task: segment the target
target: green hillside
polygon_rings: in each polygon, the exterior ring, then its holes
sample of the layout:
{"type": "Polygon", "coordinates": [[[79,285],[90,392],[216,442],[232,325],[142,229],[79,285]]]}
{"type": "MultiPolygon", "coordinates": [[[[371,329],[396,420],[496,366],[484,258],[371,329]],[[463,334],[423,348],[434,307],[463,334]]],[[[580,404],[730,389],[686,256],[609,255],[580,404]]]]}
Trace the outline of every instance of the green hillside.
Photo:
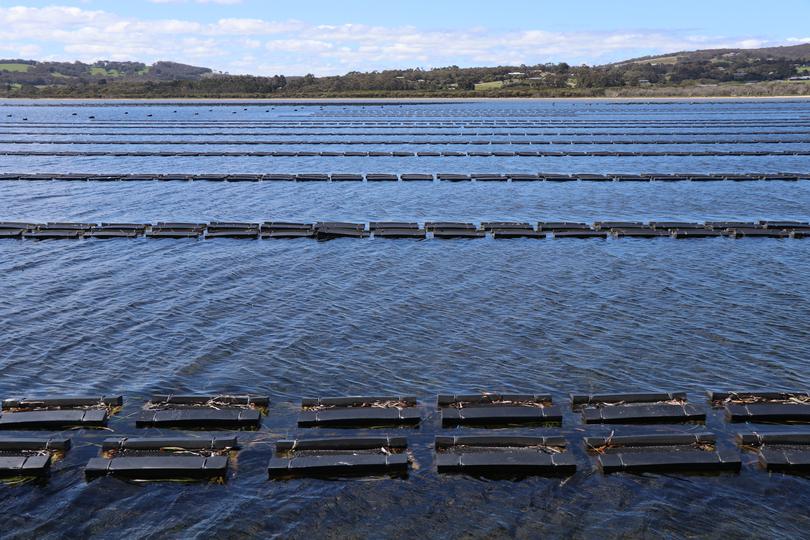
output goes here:
{"type": "Polygon", "coordinates": [[[271,97],[290,98],[313,97],[565,97],[658,96],[718,96],[807,95],[810,91],[810,44],[756,49],[722,49],[682,52],[639,58],[598,66],[572,66],[565,63],[548,63],[531,65],[460,68],[452,66],[429,69],[403,69],[369,72],[352,72],[339,76],[317,77],[226,75],[205,68],[170,62],[160,62],[150,65],[137,62],[41,62],[29,60],[0,60],[0,96],[25,97],[82,97],[105,98],[123,97],[200,98],[233,97],[271,97]]]}
{"type": "Polygon", "coordinates": [[[213,73],[211,69],[170,62],[158,62],[152,65],[148,65],[138,62],[123,62],[101,61],[90,64],[79,62],[41,62],[29,60],[13,60],[0,59],[0,83],[38,86],[88,84],[97,84],[111,80],[126,81],[155,81],[198,80],[213,73]]]}

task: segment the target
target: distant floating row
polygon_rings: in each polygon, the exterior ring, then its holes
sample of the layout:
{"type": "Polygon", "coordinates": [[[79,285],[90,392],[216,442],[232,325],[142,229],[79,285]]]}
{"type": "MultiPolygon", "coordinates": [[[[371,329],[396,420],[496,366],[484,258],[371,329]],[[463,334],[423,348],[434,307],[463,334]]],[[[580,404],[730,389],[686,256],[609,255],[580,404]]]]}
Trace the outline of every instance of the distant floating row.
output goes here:
{"type": "MultiPolygon", "coordinates": [[[[398,131],[360,131],[355,127],[332,128],[321,131],[311,131],[320,128],[302,128],[310,131],[270,130],[263,128],[255,128],[250,131],[233,131],[238,128],[223,126],[217,131],[204,131],[199,128],[180,127],[176,130],[195,130],[189,133],[173,131],[161,131],[169,127],[153,126],[134,126],[123,131],[118,126],[86,128],[78,127],[34,128],[27,126],[23,128],[4,128],[0,123],[0,135],[51,136],[86,136],[90,137],[113,136],[196,136],[278,136],[394,136],[471,137],[495,136],[504,137],[533,137],[537,136],[556,137],[605,137],[620,136],[624,137],[641,136],[671,137],[743,135],[750,137],[761,136],[810,135],[810,128],[799,129],[784,129],[767,131],[746,129],[745,134],[738,131],[723,131],[715,129],[711,131],[653,131],[646,130],[641,132],[615,131],[526,131],[485,131],[481,130],[469,131],[451,131],[444,128],[429,128],[434,130],[402,131],[410,128],[394,128],[398,131]],[[74,131],[54,131],[54,129],[70,129],[74,131]],[[340,132],[336,129],[343,129],[347,132],[340,132]],[[105,129],[110,131],[97,131],[105,129]]],[[[23,144],[27,141],[14,139],[14,144],[23,144]]],[[[786,139],[781,142],[803,142],[786,139]]],[[[39,140],[29,140],[28,143],[37,143],[39,140]]]]}
{"type": "Polygon", "coordinates": [[[312,223],[269,221],[261,223],[239,222],[206,222],[101,223],[50,222],[42,224],[23,222],[0,222],[0,239],[59,240],[132,238],[207,239],[286,239],[309,238],[320,240],[352,238],[425,239],[480,239],[488,237],[496,239],[514,239],[523,238],[544,239],[551,235],[555,238],[604,239],[609,237],[622,238],[660,238],[693,239],[723,237],[738,238],[786,238],[803,239],[810,236],[810,221],[775,221],[763,220],[756,222],[733,221],[697,222],[653,221],[649,222],[627,221],[600,221],[590,224],[579,222],[539,222],[535,225],[528,222],[483,222],[479,224],[468,222],[372,222],[368,223],[336,222],[318,222],[312,223]]]}
{"type": "Polygon", "coordinates": [[[741,150],[721,151],[471,151],[467,152],[453,151],[329,151],[175,151],[135,151],[121,150],[99,151],[13,150],[1,149],[0,156],[83,157],[713,157],[810,156],[810,150],[757,150],[745,151],[741,150]]]}
{"type": "Polygon", "coordinates": [[[432,182],[436,180],[451,182],[539,182],[580,182],[677,182],[682,181],[705,182],[730,181],[744,182],[749,181],[789,181],[810,180],[810,173],[785,172],[781,173],[715,173],[711,174],[699,173],[592,174],[588,173],[561,174],[553,173],[477,173],[469,174],[447,173],[405,173],[401,174],[383,173],[354,174],[346,173],[313,173],[291,174],[278,173],[256,174],[122,174],[54,173],[0,173],[0,181],[102,181],[106,182],[123,181],[203,181],[226,182],[361,182],[432,182]]]}
{"type": "Polygon", "coordinates": [[[105,139],[101,140],[61,139],[33,139],[29,140],[11,139],[0,139],[0,145],[138,145],[153,145],[157,146],[178,145],[217,145],[221,146],[236,145],[268,146],[291,145],[380,145],[384,146],[397,145],[403,146],[492,145],[540,146],[559,145],[708,145],[724,144],[728,145],[745,144],[810,144],[810,139],[791,140],[787,139],[702,139],[690,138],[678,140],[669,140],[648,138],[642,139],[554,140],[546,139],[525,139],[521,140],[503,139],[493,140],[464,138],[460,139],[411,140],[345,139],[326,140],[306,139],[246,139],[195,140],[183,139],[182,134],[175,138],[157,140],[129,139],[125,140],[105,139]]]}
{"type": "MultiPolygon", "coordinates": [[[[99,457],[92,458],[84,469],[88,479],[109,475],[145,480],[226,478],[231,454],[239,449],[235,436],[201,437],[117,437],[104,440],[99,457]]],[[[439,435],[434,440],[436,468],[439,473],[465,473],[477,475],[572,475],[578,465],[563,436],[514,434],[491,431],[460,435],[439,435]]],[[[741,468],[740,452],[718,446],[715,434],[689,430],[585,437],[584,444],[604,472],[738,472],[741,468]]],[[[407,475],[413,462],[406,436],[360,436],[275,440],[275,453],[266,469],[272,479],[298,476],[407,475]]],[[[136,418],[137,427],[193,429],[257,429],[270,404],[267,397],[245,395],[157,395],[144,405],[136,418]]],[[[548,394],[440,394],[435,402],[443,427],[466,425],[480,428],[559,426],[563,413],[548,394]]],[[[586,424],[699,424],[705,422],[706,411],[688,402],[685,392],[609,394],[572,394],[571,404],[586,424]]],[[[424,418],[415,396],[352,396],[302,400],[298,426],[347,428],[418,427],[424,418]]],[[[104,428],[110,416],[119,413],[123,405],[122,396],[56,397],[4,399],[0,416],[0,430],[104,428]]],[[[723,409],[730,422],[810,423],[810,393],[777,391],[773,392],[708,392],[711,406],[723,409]]],[[[760,465],[768,471],[803,472],[810,470],[810,431],[738,433],[738,446],[757,452],[760,465]]],[[[46,438],[0,438],[0,476],[10,477],[41,477],[48,474],[52,460],[61,458],[71,447],[70,439],[55,436],[46,438]]]]}
{"type": "Polygon", "coordinates": [[[742,129],[757,127],[807,127],[805,118],[783,119],[758,119],[738,120],[725,118],[716,120],[686,119],[625,120],[571,119],[560,120],[540,119],[509,118],[478,120],[466,118],[434,120],[428,119],[387,119],[383,120],[361,119],[324,120],[319,118],[311,118],[298,121],[288,120],[162,120],[158,119],[146,120],[133,119],[111,120],[99,120],[94,118],[78,119],[71,121],[32,121],[24,117],[19,120],[13,119],[0,122],[0,127],[150,127],[206,127],[215,126],[263,128],[310,127],[336,128],[347,127],[375,127],[379,128],[414,127],[425,127],[440,128],[460,126],[489,127],[503,128],[512,126],[519,127],[578,128],[643,127],[693,127],[697,128],[720,127],[736,127],[742,129]]]}

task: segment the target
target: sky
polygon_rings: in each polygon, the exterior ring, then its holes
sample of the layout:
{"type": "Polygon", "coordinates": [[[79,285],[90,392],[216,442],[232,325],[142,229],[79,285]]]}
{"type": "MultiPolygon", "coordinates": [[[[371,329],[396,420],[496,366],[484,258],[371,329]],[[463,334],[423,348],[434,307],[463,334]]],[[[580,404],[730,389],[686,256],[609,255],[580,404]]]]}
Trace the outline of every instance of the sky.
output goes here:
{"type": "Polygon", "coordinates": [[[278,0],[80,0],[44,1],[0,0],[0,58],[70,61],[127,60],[147,62],[171,60],[238,74],[332,75],[358,71],[416,67],[516,65],[566,61],[571,64],[601,64],[639,56],[705,48],[793,45],[810,41],[810,0],[679,0],[671,3],[652,0],[278,0]]]}

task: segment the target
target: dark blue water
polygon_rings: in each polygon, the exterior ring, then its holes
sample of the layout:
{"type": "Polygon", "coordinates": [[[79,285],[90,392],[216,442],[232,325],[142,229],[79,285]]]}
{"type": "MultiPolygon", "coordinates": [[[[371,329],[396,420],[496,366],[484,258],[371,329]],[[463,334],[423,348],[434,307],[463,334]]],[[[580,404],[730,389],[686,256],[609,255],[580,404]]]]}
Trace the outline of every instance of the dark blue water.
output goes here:
{"type": "MultiPolygon", "coordinates": [[[[568,411],[562,429],[578,458],[579,472],[569,479],[486,480],[435,473],[431,438],[442,431],[432,413],[418,430],[405,430],[419,466],[405,479],[268,481],[265,469],[277,438],[337,433],[295,429],[296,410],[301,396],[390,393],[416,394],[429,412],[437,392],[494,390],[551,393],[563,406],[569,391],[688,390],[692,401],[702,404],[706,388],[810,388],[810,241],[769,239],[646,240],[380,241],[141,240],[0,242],[0,397],[55,393],[123,393],[126,407],[111,423],[112,432],[69,431],[76,444],[43,485],[0,486],[4,520],[1,537],[363,537],[581,537],[804,537],[809,525],[810,479],[761,472],[748,454],[741,475],[602,475],[583,451],[581,436],[609,431],[583,425],[568,411]],[[243,448],[226,484],[133,484],[105,478],[86,484],[82,468],[103,438],[115,434],[168,435],[160,430],[135,430],[133,416],[150,394],[160,391],[200,393],[251,392],[270,396],[273,403],[261,431],[239,434],[243,448]]],[[[392,183],[0,182],[0,220],[59,221],[258,220],[737,220],[810,218],[810,182],[613,183],[392,183]]],[[[75,131],[119,131],[126,140],[149,140],[143,131],[244,131],[225,122],[246,123],[256,135],[227,135],[227,139],[267,137],[260,132],[325,128],[289,127],[285,123],[341,122],[341,137],[358,139],[346,122],[447,122],[433,131],[458,132],[458,122],[525,122],[532,131],[556,121],[569,132],[588,131],[575,122],[640,123],[636,131],[769,131],[805,129],[810,104],[787,102],[644,104],[513,102],[372,107],[321,106],[220,106],[0,107],[0,132],[25,122],[83,124],[75,131]],[[202,122],[206,128],[173,127],[180,122],[202,122]],[[649,127],[665,121],[682,127],[649,127]],[[282,127],[254,127],[260,121],[282,127]],[[777,122],[781,127],[750,127],[777,122]]],[[[810,157],[642,158],[116,158],[0,157],[0,172],[628,172],[765,172],[810,170],[810,157]]],[[[729,448],[735,430],[713,412],[706,425],[729,448]]],[[[24,140],[58,138],[41,126],[31,126],[24,140]]],[[[415,128],[384,127],[386,141],[396,132],[415,128]]]]}

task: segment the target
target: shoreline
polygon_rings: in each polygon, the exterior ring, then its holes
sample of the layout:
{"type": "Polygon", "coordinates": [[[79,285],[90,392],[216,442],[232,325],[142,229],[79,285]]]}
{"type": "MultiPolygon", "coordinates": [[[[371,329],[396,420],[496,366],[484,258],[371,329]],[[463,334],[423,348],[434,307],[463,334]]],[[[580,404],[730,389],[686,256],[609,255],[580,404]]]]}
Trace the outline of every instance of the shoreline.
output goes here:
{"type": "Polygon", "coordinates": [[[657,96],[583,97],[437,97],[389,97],[375,98],[339,97],[319,98],[315,97],[287,98],[154,98],[147,97],[137,98],[69,98],[39,97],[0,97],[0,106],[8,104],[28,103],[32,104],[48,102],[59,103],[71,103],[75,102],[94,103],[110,102],[115,103],[164,103],[169,104],[188,103],[192,104],[221,103],[292,104],[303,103],[310,104],[327,103],[331,104],[386,103],[408,103],[421,104],[442,103],[521,102],[630,102],[634,101],[657,102],[726,101],[772,101],[787,100],[810,101],[810,95],[782,95],[778,96],[657,96]]]}

